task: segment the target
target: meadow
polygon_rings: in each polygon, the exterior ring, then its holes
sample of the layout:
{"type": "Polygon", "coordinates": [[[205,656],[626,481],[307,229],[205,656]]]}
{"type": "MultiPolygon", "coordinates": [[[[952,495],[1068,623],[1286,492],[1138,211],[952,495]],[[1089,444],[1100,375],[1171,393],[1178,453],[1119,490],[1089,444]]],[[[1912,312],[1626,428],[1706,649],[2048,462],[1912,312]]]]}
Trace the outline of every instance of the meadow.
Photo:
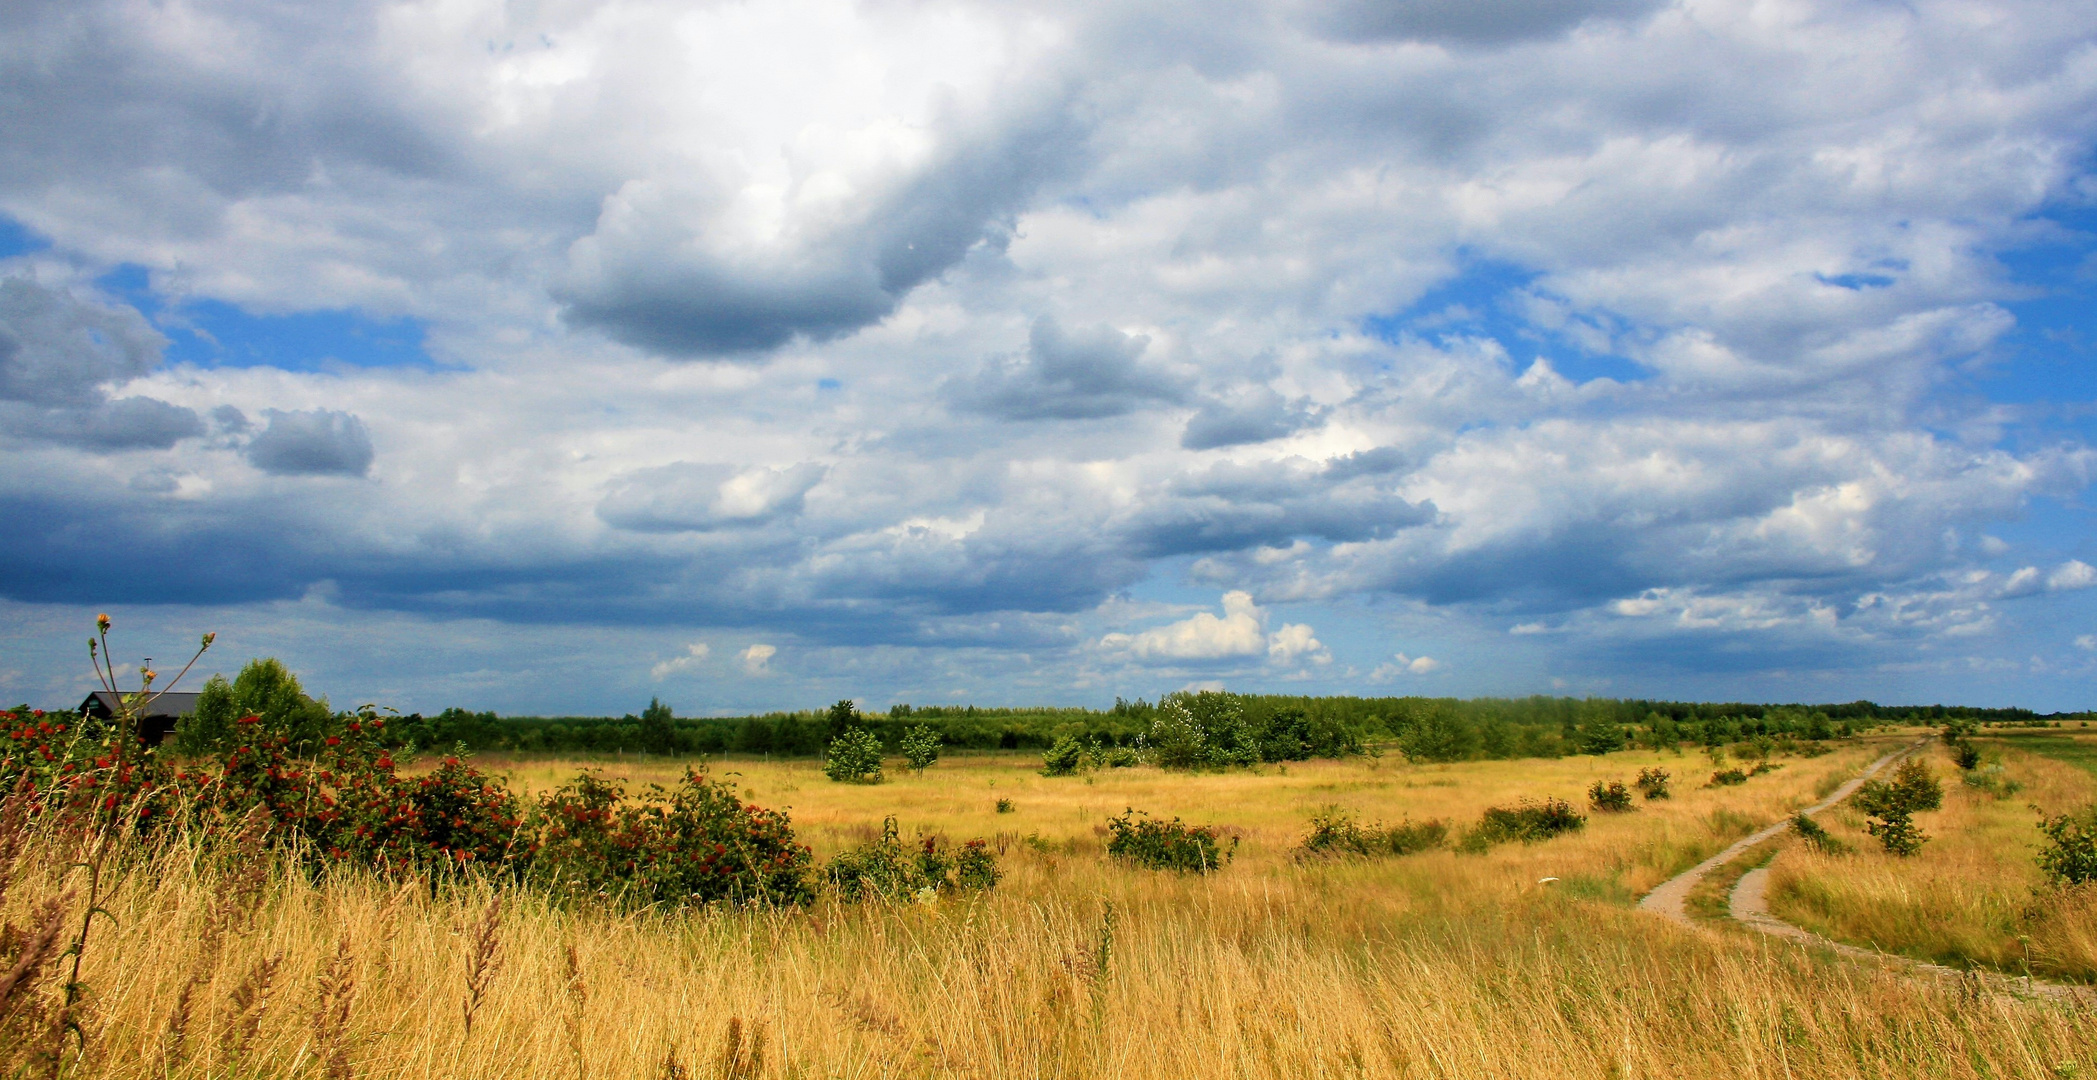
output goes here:
{"type": "MultiPolygon", "coordinates": [[[[1042,778],[1037,754],[951,754],[919,776],[892,767],[882,785],[833,784],[812,761],[725,760],[706,764],[759,804],[789,808],[800,837],[826,855],[872,836],[893,815],[906,835],[990,838],[1007,874],[995,890],[917,903],[818,902],[803,908],[627,912],[530,893],[234,858],[188,844],[115,857],[81,969],[81,1032],[63,1075],[103,1077],[1491,1077],[2068,1076],[2097,1067],[2097,1017],[1825,957],[1723,928],[1684,930],[1630,909],[1636,895],[1751,829],[1807,802],[1913,732],[1844,739],[1825,757],[1793,758],[1737,787],[1702,788],[1712,764],[1700,754],[1630,751],[1599,757],[1414,765],[1386,756],[1191,774],[1139,767],[1042,778]],[[1473,822],[1485,807],[1556,795],[1584,808],[1587,786],[1657,766],[1675,774],[1674,795],[1544,843],[1349,861],[1292,859],[1312,815],[1336,806],[1367,820],[1473,822]],[[1104,858],[1104,820],[1128,807],[1216,826],[1241,842],[1230,866],[1207,876],[1139,871],[1104,858]]],[[[526,790],[546,790],[586,764],[633,787],[675,778],[685,762],[485,759],[478,764],[526,790]]],[[[0,908],[19,921],[39,897],[86,884],[74,852],[51,842],[32,849],[0,908]]]]}

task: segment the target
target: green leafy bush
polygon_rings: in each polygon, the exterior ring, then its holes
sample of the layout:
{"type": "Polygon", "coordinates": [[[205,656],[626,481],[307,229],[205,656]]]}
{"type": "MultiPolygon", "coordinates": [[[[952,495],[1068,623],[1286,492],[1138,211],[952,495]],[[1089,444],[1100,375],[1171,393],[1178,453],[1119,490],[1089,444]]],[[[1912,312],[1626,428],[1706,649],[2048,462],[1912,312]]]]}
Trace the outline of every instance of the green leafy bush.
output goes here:
{"type": "Polygon", "coordinates": [[[1221,869],[1234,855],[1238,840],[1234,836],[1227,847],[1221,844],[1213,827],[1188,825],[1176,817],[1161,822],[1131,809],[1108,821],[1110,837],[1107,850],[1110,857],[1149,869],[1191,873],[1206,873],[1221,869]]]}
{"type": "Polygon", "coordinates": [[[1967,787],[1984,792],[1997,799],[2006,798],[2022,790],[2023,784],[2008,776],[2003,764],[1986,764],[1965,773],[1961,778],[1962,783],[1967,787]]]}
{"type": "Polygon", "coordinates": [[[1535,843],[1584,828],[1586,820],[1564,800],[1548,798],[1540,802],[1525,801],[1514,807],[1492,807],[1484,811],[1478,824],[1466,835],[1464,845],[1468,850],[1479,851],[1494,844],[1509,842],[1535,843]]]}
{"type": "Polygon", "coordinates": [[[1957,767],[1964,771],[1974,770],[1982,762],[1982,754],[1978,747],[1970,742],[1962,740],[1952,746],[1953,759],[1957,767]]]}
{"type": "Polygon", "coordinates": [[[2057,885],[2083,885],[2097,880],[2097,804],[2078,812],[2052,816],[2042,816],[2039,825],[2048,842],[2037,856],[2038,866],[2057,885]]]}
{"type": "Polygon", "coordinates": [[[1042,775],[1052,777],[1075,775],[1091,763],[1087,747],[1076,735],[1060,735],[1044,753],[1042,775]]]}
{"type": "Polygon", "coordinates": [[[1830,834],[1809,815],[1802,811],[1791,818],[1791,831],[1810,847],[1825,854],[1836,855],[1849,853],[1849,846],[1830,834]]]}
{"type": "Polygon", "coordinates": [[[861,783],[880,783],[883,779],[882,747],[878,739],[864,728],[851,727],[829,742],[824,774],[833,781],[861,783]]]}
{"type": "Polygon", "coordinates": [[[1447,841],[1449,830],[1446,824],[1436,819],[1415,824],[1407,819],[1389,827],[1378,823],[1365,826],[1343,811],[1335,808],[1311,816],[1309,832],[1293,854],[1298,860],[1350,856],[1401,856],[1442,847],[1447,841]]]}
{"type": "Polygon", "coordinates": [[[994,856],[982,839],[968,840],[958,852],[945,848],[937,837],[927,837],[908,848],[900,841],[896,818],[885,817],[880,838],[841,852],[823,867],[824,877],[841,898],[901,900],[924,895],[993,888],[1002,875],[994,856]]]}
{"type": "Polygon", "coordinates": [[[1665,800],[1671,798],[1670,787],[1671,777],[1667,770],[1656,767],[1642,769],[1633,784],[1647,801],[1665,800]]]}
{"type": "Polygon", "coordinates": [[[1730,786],[1744,784],[1747,779],[1747,774],[1738,769],[1728,769],[1713,772],[1707,786],[1713,787],[1730,786]]]}
{"type": "Polygon", "coordinates": [[[193,712],[179,721],[172,736],[176,753],[187,758],[216,754],[257,736],[285,738],[291,754],[302,756],[315,752],[325,738],[335,733],[340,724],[324,700],[311,699],[303,690],[296,676],[274,657],[250,660],[231,683],[216,674],[202,686],[193,712]],[[239,721],[253,716],[252,724],[242,725],[239,721]]]}
{"type": "Polygon", "coordinates": [[[1012,799],[1006,798],[998,798],[995,803],[995,812],[999,814],[1006,814],[1015,812],[1016,807],[1012,799]]]}
{"type": "Polygon", "coordinates": [[[1629,788],[1620,781],[1611,781],[1605,782],[1598,780],[1590,788],[1588,793],[1592,810],[1604,813],[1625,813],[1634,810],[1632,795],[1629,788]]]}
{"type": "Polygon", "coordinates": [[[940,734],[928,726],[920,724],[906,731],[901,741],[900,747],[909,767],[920,774],[939,759],[942,740],[940,734]]]}
{"type": "Polygon", "coordinates": [[[1879,839],[1886,852],[1904,857],[1914,855],[1929,838],[1912,821],[1914,812],[1939,809],[1942,799],[1942,787],[1920,759],[1910,758],[1899,766],[1892,781],[1870,781],[1861,786],[1854,797],[1855,806],[1867,816],[1866,830],[1879,839]]]}

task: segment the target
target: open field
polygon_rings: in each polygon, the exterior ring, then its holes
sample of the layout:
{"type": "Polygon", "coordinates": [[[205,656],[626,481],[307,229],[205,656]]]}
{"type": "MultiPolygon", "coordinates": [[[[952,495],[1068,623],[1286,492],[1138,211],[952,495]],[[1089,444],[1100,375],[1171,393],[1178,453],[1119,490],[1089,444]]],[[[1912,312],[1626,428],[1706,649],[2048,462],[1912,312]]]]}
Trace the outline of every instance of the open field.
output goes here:
{"type": "MultiPolygon", "coordinates": [[[[248,925],[225,885],[242,870],[183,848],[121,874],[87,954],[86,1076],[633,1077],[1269,1077],[2061,1076],[2097,1067],[2097,1020],[2054,1006],[1988,997],[1779,946],[1677,928],[1628,909],[1631,897],[1746,831],[1811,799],[1908,734],[1857,739],[1734,788],[1700,789],[1711,768],[1702,756],[1631,752],[1596,758],[1410,766],[1391,759],[1297,764],[1250,773],[1179,775],[1143,768],[1047,780],[1024,755],[964,755],[875,787],[831,784],[809,762],[717,764],[763,804],[790,807],[805,838],[827,855],[897,815],[905,831],[1001,837],[1008,877],[992,894],[931,904],[836,905],[788,911],[615,914],[508,893],[498,906],[484,999],[467,1031],[468,975],[490,894],[474,889],[437,891],[348,872],[318,880],[276,870],[248,925]],[[1584,806],[1585,786],[1657,764],[1676,774],[1676,796],[1547,843],[1374,861],[1297,863],[1287,856],[1310,813],[1335,804],[1369,818],[1472,822],[1484,806],[1555,795],[1584,806]],[[1223,826],[1244,838],[1235,863],[1207,879],[1133,871],[1105,861],[1096,826],[1126,806],[1223,826]],[[186,984],[196,986],[178,1053],[167,1036],[186,984]],[[231,927],[217,950],[204,947],[214,916],[231,927]],[[254,992],[258,971],[275,959],[267,994],[254,992]]],[[[8,894],[10,914],[79,872],[48,850],[8,894]]],[[[484,760],[519,786],[543,789],[570,774],[571,763],[484,760]]],[[[673,763],[603,763],[635,785],[675,774],[673,763]]]]}
{"type": "Polygon", "coordinates": [[[1822,824],[1856,851],[1845,855],[1823,855],[1794,844],[1773,864],[1770,891],[1774,915],[1836,940],[1954,966],[1987,965],[2006,972],[2085,981],[2097,979],[2097,889],[2049,891],[2033,859],[2043,840],[2033,806],[2055,814],[2090,804],[2097,794],[2097,735],[1992,734],[1974,741],[2016,789],[1993,792],[1964,784],[1945,747],[1934,746],[1927,759],[1946,787],[1943,809],[1916,817],[1931,839],[1915,857],[1903,859],[1884,854],[1875,840],[1863,832],[1861,815],[1847,806],[1822,815],[1822,824]]]}

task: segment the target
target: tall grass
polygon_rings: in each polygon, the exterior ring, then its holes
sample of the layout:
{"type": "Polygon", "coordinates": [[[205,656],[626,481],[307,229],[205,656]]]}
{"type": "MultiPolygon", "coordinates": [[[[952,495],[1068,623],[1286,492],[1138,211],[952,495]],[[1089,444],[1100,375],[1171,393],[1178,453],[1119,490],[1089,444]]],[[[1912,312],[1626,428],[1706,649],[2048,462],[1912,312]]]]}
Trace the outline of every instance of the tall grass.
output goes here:
{"type": "MultiPolygon", "coordinates": [[[[1720,810],[1746,817],[1804,795],[1815,779],[1804,765],[1777,775],[1792,787],[1683,794],[1672,808],[1619,816],[1572,837],[1475,856],[1433,851],[1402,860],[1295,863],[1286,857],[1300,797],[1334,797],[1329,785],[1392,783],[1340,793],[1369,814],[1457,817],[1618,764],[1607,760],[1524,781],[1485,765],[1426,771],[1340,767],[1308,777],[1247,776],[1236,816],[1203,813],[1202,778],[1150,777],[1153,810],[1243,828],[1248,855],[1220,875],[1180,877],[1124,870],[1104,859],[1083,781],[1029,787],[1021,805],[1050,843],[1008,845],[1007,878],[994,893],[929,904],[819,904],[799,910],[611,913],[534,896],[331,872],[177,846],[112,863],[105,922],[83,968],[85,1054],[71,1075],[113,1078],[259,1076],[458,1077],[1184,1077],[2055,1076],[2063,1063],[2096,1068],[2097,1019],[2048,1005],[1962,996],[1955,987],[1678,930],[1615,904],[1581,900],[1538,877],[1648,877],[1726,838],[1706,826],[1720,810]],[[256,864],[266,868],[251,910],[232,910],[256,864]],[[164,1054],[172,1022],[186,1006],[184,1054],[164,1054]]],[[[4,912],[17,918],[78,879],[66,845],[42,836],[17,875],[4,912]]],[[[960,832],[967,817],[943,818],[931,786],[891,795],[890,811],[960,832]]],[[[988,762],[948,783],[1019,786],[1018,767],[988,762]]],[[[810,814],[845,835],[855,821],[833,806],[810,814]]]]}
{"type": "MultiPolygon", "coordinates": [[[[1955,782],[1946,784],[1942,810],[1917,815],[1916,822],[1932,839],[1908,859],[1886,854],[1861,828],[1864,820],[1849,807],[1822,816],[1822,825],[1853,854],[1828,854],[1805,848],[1784,853],[1773,866],[1769,894],[1774,915],[1835,939],[1954,965],[1982,964],[2013,973],[2097,981],[2097,889],[2049,889],[2034,860],[2041,840],[2033,805],[2056,813],[2087,805],[2097,797],[2097,777],[2073,765],[2018,749],[2014,742],[1986,740],[1981,749],[2003,758],[2004,772],[2022,787],[2009,797],[1955,782]]],[[[1929,761],[1939,777],[1955,774],[1948,748],[1936,747],[1929,761]]]]}

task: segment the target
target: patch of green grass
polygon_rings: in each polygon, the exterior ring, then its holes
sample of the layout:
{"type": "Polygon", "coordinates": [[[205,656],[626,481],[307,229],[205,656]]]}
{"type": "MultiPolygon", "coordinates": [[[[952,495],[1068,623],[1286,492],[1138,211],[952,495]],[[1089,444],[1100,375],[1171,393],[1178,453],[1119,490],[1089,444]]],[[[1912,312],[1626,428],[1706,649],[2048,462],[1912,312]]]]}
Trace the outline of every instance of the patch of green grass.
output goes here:
{"type": "Polygon", "coordinates": [[[2097,736],[2076,737],[2072,735],[1990,731],[1987,735],[2008,745],[2032,753],[2041,755],[2076,766],[2097,776],[2097,736]]]}

